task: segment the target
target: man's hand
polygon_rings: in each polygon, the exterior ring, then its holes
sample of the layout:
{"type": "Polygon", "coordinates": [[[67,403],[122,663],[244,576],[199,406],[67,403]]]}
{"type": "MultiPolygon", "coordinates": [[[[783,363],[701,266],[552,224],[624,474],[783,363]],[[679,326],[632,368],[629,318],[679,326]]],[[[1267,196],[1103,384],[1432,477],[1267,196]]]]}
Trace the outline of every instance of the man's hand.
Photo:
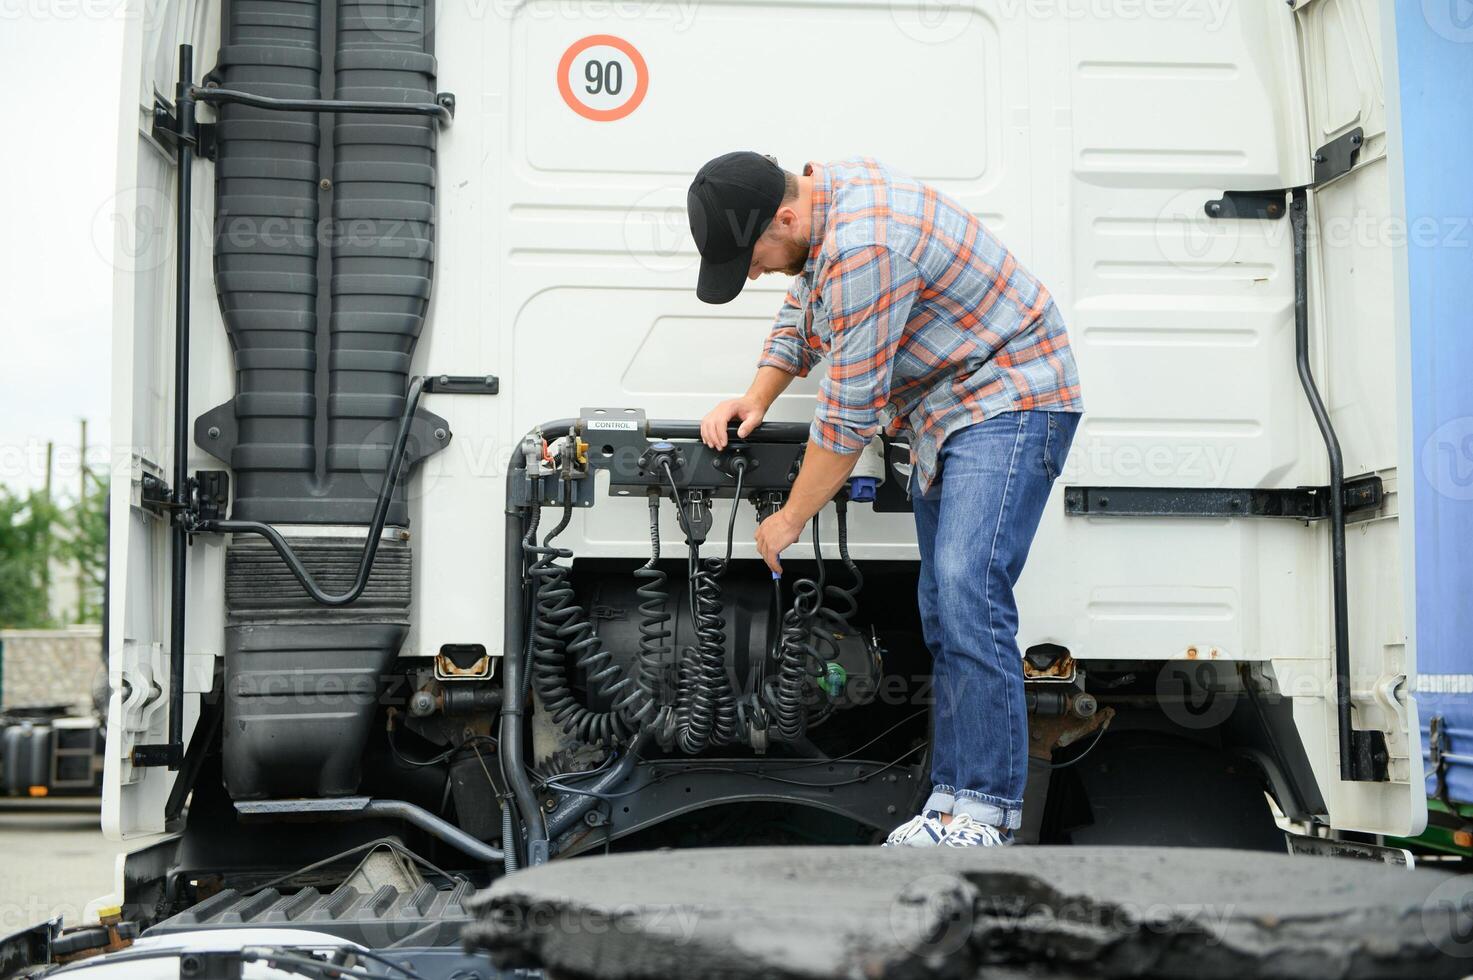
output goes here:
{"type": "Polygon", "coordinates": [[[795,543],[801,535],[805,522],[799,520],[795,521],[792,514],[784,507],[767,518],[758,526],[755,535],[757,550],[774,574],[780,575],[782,570],[779,560],[779,554],[795,543]]]}
{"type": "Polygon", "coordinates": [[[723,401],[703,417],[700,430],[703,443],[717,451],[723,450],[727,443],[727,426],[734,420],[739,422],[738,437],[745,438],[763,421],[767,407],[755,397],[747,395],[742,397],[723,401]]]}

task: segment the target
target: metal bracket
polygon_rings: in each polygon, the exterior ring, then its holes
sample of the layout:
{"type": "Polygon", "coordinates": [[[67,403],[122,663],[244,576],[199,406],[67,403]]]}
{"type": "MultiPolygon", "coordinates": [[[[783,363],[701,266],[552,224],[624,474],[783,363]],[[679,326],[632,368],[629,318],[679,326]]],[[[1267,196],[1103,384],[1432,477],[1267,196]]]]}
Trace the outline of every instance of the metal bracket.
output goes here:
{"type": "Polygon", "coordinates": [[[426,375],[423,388],[424,393],[442,394],[499,395],[499,378],[493,375],[442,375],[426,375]]]}
{"type": "Polygon", "coordinates": [[[192,508],[194,518],[198,520],[218,520],[224,517],[228,508],[230,493],[230,481],[229,472],[222,470],[201,470],[196,472],[192,481],[192,508]]]}
{"type": "Polygon", "coordinates": [[[1314,185],[1320,185],[1344,175],[1354,168],[1364,142],[1364,128],[1357,127],[1319,148],[1314,155],[1314,185]]]}
{"type": "Polygon", "coordinates": [[[1285,831],[1284,836],[1290,854],[1337,858],[1347,858],[1370,861],[1395,867],[1409,869],[1414,868],[1414,861],[1409,850],[1364,842],[1327,837],[1323,838],[1297,834],[1285,831]]]}
{"type": "Polygon", "coordinates": [[[223,470],[198,470],[185,484],[185,502],[181,504],[174,496],[173,489],[158,476],[145,472],[140,479],[140,494],[142,506],[160,516],[177,514],[182,516],[186,528],[192,527],[197,521],[223,518],[229,499],[229,473],[223,470]]]}
{"type": "Polygon", "coordinates": [[[154,140],[163,145],[172,148],[177,144],[177,122],[172,103],[161,97],[156,95],[154,100],[150,130],[150,134],[154,140]]]}
{"type": "Polygon", "coordinates": [[[447,447],[452,437],[448,422],[438,415],[423,408],[418,408],[412,421],[403,464],[406,470],[447,447]]]}
{"type": "Polygon", "coordinates": [[[195,420],[193,428],[193,440],[198,447],[223,462],[229,463],[234,449],[238,441],[238,430],[234,397],[201,414],[195,420]]]}
{"type": "MultiPolygon", "coordinates": [[[[173,103],[160,96],[155,96],[150,134],[156,142],[171,149],[175,148],[180,138],[179,123],[173,103]]],[[[186,140],[197,156],[215,161],[217,154],[217,124],[197,122],[194,124],[195,136],[186,140]]]]}
{"type": "Polygon", "coordinates": [[[1277,220],[1283,218],[1287,213],[1285,202],[1286,190],[1262,191],[1225,191],[1221,199],[1208,201],[1203,207],[1208,217],[1222,219],[1277,220]]]}
{"type": "Polygon", "coordinates": [[[159,516],[167,515],[176,507],[171,489],[163,479],[151,473],[144,472],[140,479],[140,497],[143,508],[159,516]]]}
{"type": "Polygon", "coordinates": [[[176,768],[182,760],[183,753],[178,746],[168,743],[136,745],[131,754],[131,764],[137,768],[162,767],[176,768]]]}
{"type": "Polygon", "coordinates": [[[218,128],[216,123],[196,123],[196,155],[213,161],[217,159],[218,146],[217,136],[218,128]]]}
{"type": "Polygon", "coordinates": [[[903,513],[912,511],[910,495],[910,479],[912,470],[909,442],[895,441],[883,436],[882,442],[885,465],[885,479],[877,489],[873,507],[876,513],[903,513]]]}
{"type": "MultiPolygon", "coordinates": [[[[1065,514],[1076,516],[1155,517],[1236,517],[1285,518],[1312,522],[1327,519],[1331,516],[1329,487],[1304,487],[1282,489],[1087,487],[1066,487],[1064,493],[1065,514]]],[[[1346,514],[1378,510],[1385,496],[1381,478],[1374,474],[1346,481],[1342,489],[1346,514]]]]}
{"type": "Polygon", "coordinates": [[[1352,778],[1357,781],[1387,781],[1388,777],[1389,754],[1387,748],[1385,734],[1382,730],[1364,730],[1354,729],[1350,732],[1352,747],[1352,753],[1350,758],[1352,778]]]}
{"type": "Polygon", "coordinates": [[[1449,804],[1445,753],[1450,749],[1445,720],[1442,715],[1434,715],[1429,721],[1428,746],[1428,759],[1436,781],[1433,796],[1445,804],[1449,804]]]}
{"type": "MultiPolygon", "coordinates": [[[[1226,190],[1221,198],[1207,201],[1203,207],[1208,218],[1223,219],[1278,220],[1286,216],[1285,196],[1289,189],[1275,190],[1226,190]]],[[[1311,187],[1325,184],[1351,171],[1355,166],[1364,143],[1364,131],[1360,126],[1316,149],[1313,157],[1314,169],[1311,187]]]]}
{"type": "Polygon", "coordinates": [[[0,976],[9,977],[22,975],[28,967],[38,967],[53,963],[52,945],[60,937],[64,918],[58,915],[54,917],[0,937],[0,976]]]}

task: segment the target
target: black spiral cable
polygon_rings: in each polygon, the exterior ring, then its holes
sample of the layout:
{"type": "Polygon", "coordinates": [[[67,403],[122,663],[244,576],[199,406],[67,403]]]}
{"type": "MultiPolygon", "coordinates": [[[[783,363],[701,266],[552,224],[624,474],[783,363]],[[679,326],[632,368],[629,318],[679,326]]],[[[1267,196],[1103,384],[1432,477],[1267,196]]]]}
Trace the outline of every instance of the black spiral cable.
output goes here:
{"type": "Polygon", "coordinates": [[[649,498],[651,555],[646,564],[634,571],[633,576],[642,583],[635,592],[639,596],[640,634],[637,682],[640,696],[627,718],[632,726],[642,728],[648,723],[660,721],[662,712],[660,705],[661,675],[669,648],[666,642],[674,635],[668,624],[673,615],[667,609],[669,601],[666,573],[660,569],[659,496],[651,494],[649,498]]]}
{"type": "Polygon", "coordinates": [[[682,751],[693,755],[711,746],[735,741],[738,733],[736,700],[727,674],[725,620],[719,580],[729,564],[733,547],[735,517],[746,467],[745,460],[736,460],[736,493],[729,522],[725,557],[702,562],[683,510],[679,491],[668,463],[663,465],[689,545],[688,570],[691,616],[697,639],[694,658],[683,657],[677,673],[677,744],[682,751]]]}
{"type": "Polygon", "coordinates": [[[783,618],[783,626],[778,648],[778,674],[766,693],[774,728],[782,741],[795,742],[805,735],[807,724],[805,690],[813,673],[809,665],[824,662],[815,640],[815,623],[819,620],[825,589],[825,577],[821,549],[818,519],[816,515],[810,524],[818,573],[816,579],[800,579],[794,582],[792,604],[783,618]]]}
{"type": "Polygon", "coordinates": [[[824,624],[834,632],[851,633],[855,631],[850,620],[858,610],[858,592],[863,588],[864,578],[856,563],[850,557],[848,546],[847,511],[848,501],[843,495],[835,500],[838,546],[841,562],[850,575],[853,582],[847,587],[831,583],[826,585],[824,591],[826,602],[819,611],[824,624]]]}
{"type": "Polygon", "coordinates": [[[734,731],[735,715],[734,706],[727,710],[722,690],[727,686],[725,672],[725,623],[721,591],[714,575],[700,563],[697,546],[692,545],[692,571],[690,577],[690,587],[695,608],[696,656],[694,677],[687,680],[686,691],[689,697],[684,725],[678,733],[678,744],[683,751],[694,754],[706,749],[710,744],[728,739],[734,731]]]}
{"type": "Polygon", "coordinates": [[[575,593],[569,581],[570,567],[558,564],[556,559],[572,559],[572,550],[550,544],[570,523],[573,504],[568,494],[570,483],[563,481],[564,501],[561,520],[543,539],[540,548],[534,544],[541,508],[538,481],[534,481],[534,506],[522,547],[532,560],[528,575],[534,584],[534,616],[531,675],[533,686],[552,718],[564,731],[586,742],[602,741],[611,746],[630,734],[620,712],[620,706],[627,707],[640,692],[617,668],[580,606],[574,602],[575,593]],[[596,711],[578,701],[567,678],[567,657],[570,652],[588,679],[589,694],[615,701],[615,707],[608,711],[596,711]]]}

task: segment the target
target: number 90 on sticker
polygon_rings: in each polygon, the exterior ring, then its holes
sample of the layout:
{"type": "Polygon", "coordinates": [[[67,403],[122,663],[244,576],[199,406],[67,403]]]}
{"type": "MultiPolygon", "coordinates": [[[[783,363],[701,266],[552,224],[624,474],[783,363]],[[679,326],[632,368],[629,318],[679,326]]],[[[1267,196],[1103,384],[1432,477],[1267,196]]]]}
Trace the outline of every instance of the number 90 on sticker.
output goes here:
{"type": "Polygon", "coordinates": [[[577,114],[592,121],[607,122],[621,119],[632,113],[644,99],[649,83],[648,69],[640,52],[626,40],[612,35],[591,35],[572,44],[564,53],[559,63],[557,80],[559,91],[565,103],[577,114]]]}

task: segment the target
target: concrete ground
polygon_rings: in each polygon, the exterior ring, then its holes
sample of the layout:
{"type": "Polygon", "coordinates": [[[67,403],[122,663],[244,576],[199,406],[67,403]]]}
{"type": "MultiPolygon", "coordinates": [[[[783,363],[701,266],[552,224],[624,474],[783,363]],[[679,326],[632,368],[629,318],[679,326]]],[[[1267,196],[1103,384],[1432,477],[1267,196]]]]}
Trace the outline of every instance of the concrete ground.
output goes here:
{"type": "MultiPolygon", "coordinates": [[[[112,891],[115,857],[125,846],[105,839],[100,831],[100,800],[0,800],[0,934],[5,934],[57,915],[64,915],[68,924],[80,924],[87,903],[112,891]]],[[[130,841],[127,850],[137,846],[130,841]]]]}

